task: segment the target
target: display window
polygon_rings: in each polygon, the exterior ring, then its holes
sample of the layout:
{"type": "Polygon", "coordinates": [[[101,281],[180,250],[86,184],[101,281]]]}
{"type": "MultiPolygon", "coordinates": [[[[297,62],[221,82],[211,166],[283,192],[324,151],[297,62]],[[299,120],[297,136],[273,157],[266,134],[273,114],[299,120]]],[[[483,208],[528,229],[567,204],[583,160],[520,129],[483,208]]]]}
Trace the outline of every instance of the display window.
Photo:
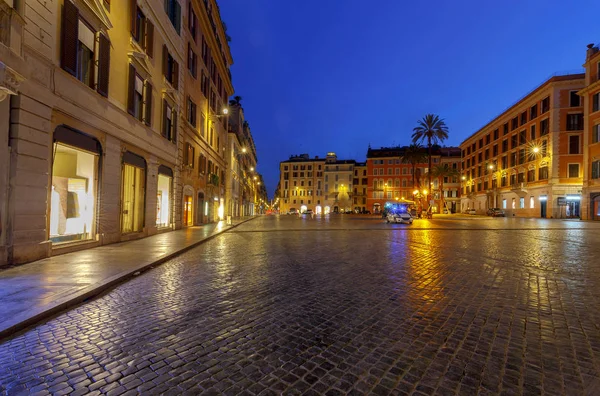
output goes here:
{"type": "Polygon", "coordinates": [[[170,202],[172,181],[172,177],[162,174],[158,174],[157,209],[157,213],[156,217],[157,221],[157,227],[169,227],[171,222],[170,219],[170,202]]]}
{"type": "Polygon", "coordinates": [[[94,234],[95,213],[97,198],[96,186],[98,162],[98,155],[57,142],[53,148],[52,181],[50,203],[50,231],[49,239],[54,243],[61,243],[88,240],[92,239],[94,234]]]}

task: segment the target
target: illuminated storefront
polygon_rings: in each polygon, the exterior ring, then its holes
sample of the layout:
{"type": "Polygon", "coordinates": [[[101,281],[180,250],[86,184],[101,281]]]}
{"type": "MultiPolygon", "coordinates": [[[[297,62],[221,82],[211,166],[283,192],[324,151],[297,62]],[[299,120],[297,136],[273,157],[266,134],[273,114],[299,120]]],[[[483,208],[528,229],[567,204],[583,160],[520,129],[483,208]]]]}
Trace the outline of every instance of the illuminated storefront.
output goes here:
{"type": "Polygon", "coordinates": [[[86,135],[63,126],[59,126],[54,133],[51,194],[50,199],[50,226],[49,239],[54,243],[65,243],[93,239],[95,234],[95,220],[97,197],[98,163],[101,151],[100,143],[95,139],[86,135]]]}
{"type": "Polygon", "coordinates": [[[125,233],[139,232],[143,231],[144,223],[145,191],[146,161],[142,157],[128,151],[124,153],[123,157],[122,196],[122,232],[125,233]]]}
{"type": "Polygon", "coordinates": [[[157,194],[157,208],[156,221],[158,229],[159,228],[171,227],[171,204],[173,173],[171,169],[161,164],[158,169],[157,194]]]}

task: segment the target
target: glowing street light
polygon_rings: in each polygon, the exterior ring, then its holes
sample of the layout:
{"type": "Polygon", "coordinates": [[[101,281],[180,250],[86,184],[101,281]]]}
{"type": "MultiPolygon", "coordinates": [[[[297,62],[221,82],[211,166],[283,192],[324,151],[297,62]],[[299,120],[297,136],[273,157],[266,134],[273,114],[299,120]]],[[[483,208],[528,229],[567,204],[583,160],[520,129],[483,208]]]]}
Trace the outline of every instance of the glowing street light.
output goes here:
{"type": "Polygon", "coordinates": [[[539,153],[540,149],[540,148],[536,146],[537,147],[533,147],[532,152],[536,154],[539,153]]]}

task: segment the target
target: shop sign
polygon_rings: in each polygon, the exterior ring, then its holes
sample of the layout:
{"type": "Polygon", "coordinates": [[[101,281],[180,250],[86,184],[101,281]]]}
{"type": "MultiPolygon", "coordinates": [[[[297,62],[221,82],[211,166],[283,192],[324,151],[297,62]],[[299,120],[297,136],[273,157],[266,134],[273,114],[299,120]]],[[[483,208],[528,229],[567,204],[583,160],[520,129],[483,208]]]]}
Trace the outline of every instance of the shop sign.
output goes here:
{"type": "Polygon", "coordinates": [[[558,197],[558,206],[565,206],[567,205],[566,198],[564,197],[558,197]]]}

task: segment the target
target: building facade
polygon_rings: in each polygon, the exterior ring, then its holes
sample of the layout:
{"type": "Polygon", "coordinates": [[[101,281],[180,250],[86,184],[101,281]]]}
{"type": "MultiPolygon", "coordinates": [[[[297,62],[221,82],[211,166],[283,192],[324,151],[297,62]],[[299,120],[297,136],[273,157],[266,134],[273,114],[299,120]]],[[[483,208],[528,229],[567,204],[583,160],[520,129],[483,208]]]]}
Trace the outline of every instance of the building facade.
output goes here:
{"type": "Polygon", "coordinates": [[[228,163],[226,181],[227,179],[227,214],[230,216],[246,216],[255,214],[255,207],[257,199],[257,190],[260,185],[262,179],[256,171],[257,163],[256,149],[249,124],[245,119],[242,106],[238,103],[232,102],[230,107],[228,141],[227,144],[227,153],[228,163]]]}
{"type": "Polygon", "coordinates": [[[183,141],[180,161],[182,178],[181,223],[184,227],[223,220],[225,214],[226,200],[226,190],[228,123],[227,105],[228,97],[234,93],[229,68],[233,63],[225,29],[221,20],[218,6],[214,0],[189,0],[183,12],[184,27],[182,27],[183,49],[186,55],[186,67],[184,71],[184,82],[185,121],[183,121],[183,141]]]}
{"type": "Polygon", "coordinates": [[[584,129],[583,136],[584,158],[583,179],[581,207],[581,218],[587,220],[600,220],[600,51],[597,45],[590,44],[586,53],[585,70],[585,88],[579,91],[584,107],[584,129]]]}
{"type": "Polygon", "coordinates": [[[353,190],[352,199],[353,209],[355,213],[366,213],[368,209],[367,208],[367,191],[368,183],[367,170],[367,166],[366,162],[356,162],[354,165],[353,190]]]}
{"type": "Polygon", "coordinates": [[[324,214],[333,213],[344,213],[352,211],[353,197],[353,179],[355,160],[338,160],[337,156],[334,152],[330,152],[326,155],[324,170],[324,197],[322,209],[317,207],[317,214],[322,210],[324,214]]]}
{"type": "Polygon", "coordinates": [[[25,262],[53,255],[142,237],[223,218],[226,198],[228,119],[222,112],[233,90],[229,68],[232,62],[227,35],[215,0],[131,0],[115,1],[61,0],[44,3],[32,0],[0,0],[0,191],[0,264],[25,262]]]}
{"type": "Polygon", "coordinates": [[[313,210],[317,214],[324,213],[324,179],[325,159],[317,157],[311,159],[307,153],[295,156],[290,156],[289,160],[280,162],[279,203],[279,209],[282,214],[288,213],[292,209],[299,211],[313,210]]]}
{"type": "Polygon", "coordinates": [[[460,145],[462,152],[461,211],[473,209],[480,214],[485,214],[488,208],[502,208],[510,216],[553,218],[571,218],[580,217],[583,175],[583,133],[584,125],[583,102],[577,92],[584,87],[584,74],[555,76],[551,78],[467,139],[460,145]]]}

